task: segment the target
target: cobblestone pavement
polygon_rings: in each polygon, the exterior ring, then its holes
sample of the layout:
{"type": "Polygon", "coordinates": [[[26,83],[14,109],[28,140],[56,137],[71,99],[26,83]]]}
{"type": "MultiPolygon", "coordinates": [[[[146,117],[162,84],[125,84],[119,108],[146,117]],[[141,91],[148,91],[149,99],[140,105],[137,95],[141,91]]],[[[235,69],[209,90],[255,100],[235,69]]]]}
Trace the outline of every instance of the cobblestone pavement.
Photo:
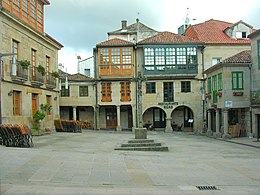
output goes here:
{"type": "Polygon", "coordinates": [[[148,132],[148,138],[164,143],[169,147],[169,152],[117,151],[113,149],[118,145],[135,136],[130,132],[86,131],[82,133],[54,133],[33,138],[35,147],[31,148],[10,148],[0,145],[0,194],[8,195],[39,194],[69,194],[112,195],[116,194],[121,195],[125,194],[134,195],[138,194],[145,195],[184,194],[223,194],[227,195],[250,194],[258,195],[260,191],[260,149],[214,139],[203,136],[197,136],[190,133],[177,133],[148,132]],[[204,190],[200,190],[195,186],[209,186],[204,190]],[[217,190],[211,189],[215,186],[217,190]]]}

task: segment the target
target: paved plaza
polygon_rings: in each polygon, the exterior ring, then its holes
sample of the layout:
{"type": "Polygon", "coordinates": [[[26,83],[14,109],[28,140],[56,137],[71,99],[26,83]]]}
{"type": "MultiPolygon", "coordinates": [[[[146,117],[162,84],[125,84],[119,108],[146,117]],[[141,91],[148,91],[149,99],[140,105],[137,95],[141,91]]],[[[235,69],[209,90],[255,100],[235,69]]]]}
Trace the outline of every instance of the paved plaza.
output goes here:
{"type": "Polygon", "coordinates": [[[31,148],[10,148],[0,145],[0,176],[1,182],[0,194],[8,195],[39,194],[59,194],[120,195],[128,194],[133,195],[196,194],[223,194],[227,195],[251,194],[260,195],[260,148],[228,142],[202,136],[197,136],[190,133],[174,132],[175,133],[149,132],[147,137],[163,143],[170,148],[168,152],[122,151],[113,150],[116,146],[134,137],[133,133],[129,132],[95,131],[86,130],[81,133],[57,133],[33,138],[35,146],[31,148]],[[199,190],[196,186],[209,187],[204,190],[199,190]],[[211,189],[214,185],[217,190],[211,189]]]}

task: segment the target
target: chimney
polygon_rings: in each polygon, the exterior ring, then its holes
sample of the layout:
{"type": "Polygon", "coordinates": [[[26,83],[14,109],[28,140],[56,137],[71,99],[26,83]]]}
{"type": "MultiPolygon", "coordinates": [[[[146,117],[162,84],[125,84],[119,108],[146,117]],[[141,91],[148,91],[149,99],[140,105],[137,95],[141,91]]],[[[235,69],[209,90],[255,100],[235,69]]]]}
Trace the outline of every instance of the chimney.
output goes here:
{"type": "Polygon", "coordinates": [[[127,21],[126,20],[122,20],[121,22],[122,28],[122,30],[126,30],[127,25],[127,21]]]}

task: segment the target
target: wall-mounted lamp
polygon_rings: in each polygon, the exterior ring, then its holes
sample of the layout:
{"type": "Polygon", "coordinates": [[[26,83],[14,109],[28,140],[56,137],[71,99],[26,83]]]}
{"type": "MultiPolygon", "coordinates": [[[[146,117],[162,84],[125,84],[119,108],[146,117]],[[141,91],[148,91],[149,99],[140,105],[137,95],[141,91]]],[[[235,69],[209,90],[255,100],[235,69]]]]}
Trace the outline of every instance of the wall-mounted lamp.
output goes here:
{"type": "Polygon", "coordinates": [[[55,102],[57,99],[57,97],[54,97],[55,102]]]}
{"type": "Polygon", "coordinates": [[[12,96],[13,95],[13,91],[11,90],[12,91],[8,92],[8,96],[12,96]]]}

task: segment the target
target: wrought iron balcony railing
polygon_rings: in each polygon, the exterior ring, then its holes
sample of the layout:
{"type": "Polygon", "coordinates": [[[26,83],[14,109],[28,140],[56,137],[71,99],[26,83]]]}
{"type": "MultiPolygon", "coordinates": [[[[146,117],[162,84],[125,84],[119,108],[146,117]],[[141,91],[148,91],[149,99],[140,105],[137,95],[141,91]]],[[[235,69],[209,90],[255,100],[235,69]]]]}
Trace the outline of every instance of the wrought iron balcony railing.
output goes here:
{"type": "Polygon", "coordinates": [[[52,76],[51,72],[48,72],[46,75],[46,87],[48,88],[52,88],[52,89],[56,87],[56,78],[52,76]]]}
{"type": "Polygon", "coordinates": [[[260,90],[254,90],[256,91],[252,91],[251,94],[251,105],[254,106],[260,106],[260,90]]]}
{"type": "Polygon", "coordinates": [[[11,76],[12,80],[22,82],[24,82],[28,80],[28,69],[23,68],[20,64],[19,62],[14,64],[12,62],[10,63],[11,69],[11,76]]]}
{"type": "Polygon", "coordinates": [[[44,81],[45,75],[42,75],[42,73],[38,71],[37,71],[36,67],[32,67],[30,71],[30,78],[32,85],[36,85],[40,86],[44,84],[44,81]]]}

